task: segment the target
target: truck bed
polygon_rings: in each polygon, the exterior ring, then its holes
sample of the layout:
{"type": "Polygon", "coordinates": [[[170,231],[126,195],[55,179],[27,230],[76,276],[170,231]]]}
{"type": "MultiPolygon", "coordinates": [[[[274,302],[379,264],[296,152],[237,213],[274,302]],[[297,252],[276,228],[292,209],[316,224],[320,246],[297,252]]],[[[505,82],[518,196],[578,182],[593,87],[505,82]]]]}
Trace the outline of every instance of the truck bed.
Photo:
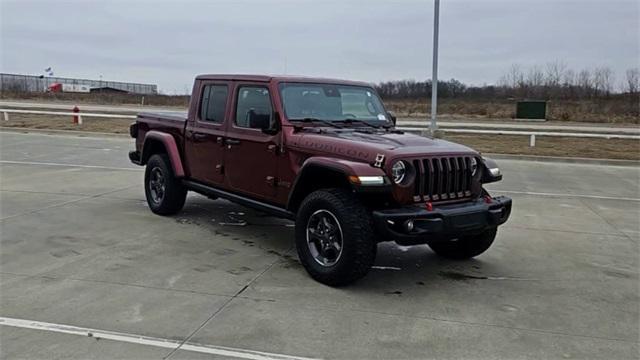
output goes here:
{"type": "Polygon", "coordinates": [[[148,131],[158,131],[164,133],[171,134],[175,140],[179,150],[182,154],[184,143],[184,133],[188,117],[187,112],[173,111],[161,111],[157,112],[147,112],[139,113],[136,120],[136,123],[138,131],[136,144],[136,148],[138,151],[142,151],[143,141],[148,131]]]}
{"type": "Polygon", "coordinates": [[[157,111],[155,112],[142,112],[138,114],[138,117],[147,118],[147,119],[166,120],[178,121],[185,122],[188,115],[186,111],[157,111]]]}

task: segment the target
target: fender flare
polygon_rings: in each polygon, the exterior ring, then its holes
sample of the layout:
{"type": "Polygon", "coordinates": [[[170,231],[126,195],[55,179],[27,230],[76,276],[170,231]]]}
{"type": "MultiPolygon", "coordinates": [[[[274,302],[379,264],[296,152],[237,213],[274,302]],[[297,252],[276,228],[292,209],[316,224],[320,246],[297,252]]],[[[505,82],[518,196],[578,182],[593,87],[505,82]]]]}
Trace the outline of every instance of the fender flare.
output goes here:
{"type": "Polygon", "coordinates": [[[170,160],[175,177],[181,178],[185,176],[184,170],[179,150],[174,137],[170,134],[158,131],[152,130],[146,133],[143,143],[141,155],[141,164],[144,165],[152,154],[147,154],[151,143],[157,141],[162,143],[170,160]]]}
{"type": "MultiPolygon", "coordinates": [[[[373,167],[367,163],[353,161],[336,158],[326,157],[311,157],[302,164],[292,185],[287,204],[287,209],[294,209],[301,201],[300,197],[308,180],[305,178],[313,171],[329,171],[341,176],[345,183],[349,185],[352,190],[357,191],[363,189],[353,184],[348,180],[349,176],[387,176],[382,169],[373,167]]],[[[379,188],[387,188],[382,186],[379,188]]]]}
{"type": "Polygon", "coordinates": [[[502,174],[499,172],[499,168],[495,160],[487,157],[483,157],[481,162],[483,167],[482,171],[483,171],[481,182],[484,184],[496,182],[502,180],[502,174]],[[498,174],[495,175],[490,172],[490,169],[498,169],[498,174]]]}

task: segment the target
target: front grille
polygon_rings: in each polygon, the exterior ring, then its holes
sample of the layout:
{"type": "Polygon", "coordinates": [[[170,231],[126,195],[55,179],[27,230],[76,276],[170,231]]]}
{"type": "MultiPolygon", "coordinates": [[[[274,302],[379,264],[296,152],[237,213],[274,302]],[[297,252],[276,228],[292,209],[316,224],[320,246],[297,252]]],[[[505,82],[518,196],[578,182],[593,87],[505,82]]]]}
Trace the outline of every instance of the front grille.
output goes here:
{"type": "Polygon", "coordinates": [[[471,157],[438,157],[413,160],[413,165],[416,170],[416,177],[414,195],[414,201],[440,201],[462,199],[471,197],[472,193],[471,157]]]}

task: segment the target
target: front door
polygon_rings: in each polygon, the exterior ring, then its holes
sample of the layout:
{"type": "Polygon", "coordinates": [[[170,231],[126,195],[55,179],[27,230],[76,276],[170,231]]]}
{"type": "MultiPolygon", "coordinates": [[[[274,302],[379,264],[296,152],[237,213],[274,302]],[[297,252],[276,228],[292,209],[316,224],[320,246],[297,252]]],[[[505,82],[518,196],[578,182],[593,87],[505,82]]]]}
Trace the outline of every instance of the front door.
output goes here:
{"type": "Polygon", "coordinates": [[[198,108],[193,118],[189,120],[185,133],[185,157],[191,179],[214,186],[222,186],[224,178],[224,160],[225,150],[224,146],[225,120],[228,111],[227,107],[230,90],[229,84],[217,82],[201,82],[199,90],[199,99],[198,108]]]}
{"type": "Polygon", "coordinates": [[[227,187],[232,191],[241,193],[267,201],[274,201],[276,193],[276,186],[277,168],[276,164],[279,134],[272,135],[263,133],[260,127],[267,123],[273,124],[276,120],[274,114],[270,91],[266,83],[251,83],[239,82],[234,85],[233,106],[225,140],[225,179],[227,187]]]}

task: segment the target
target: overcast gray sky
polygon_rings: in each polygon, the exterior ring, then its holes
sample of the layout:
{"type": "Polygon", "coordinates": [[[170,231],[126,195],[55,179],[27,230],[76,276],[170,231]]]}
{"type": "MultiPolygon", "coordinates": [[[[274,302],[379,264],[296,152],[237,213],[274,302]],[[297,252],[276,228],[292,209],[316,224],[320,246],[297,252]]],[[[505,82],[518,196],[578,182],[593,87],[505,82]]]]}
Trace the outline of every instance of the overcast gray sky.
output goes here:
{"type": "MultiPolygon", "coordinates": [[[[168,93],[183,92],[190,88],[193,75],[200,73],[285,73],[290,74],[345,78],[377,82],[392,79],[428,79],[431,73],[433,0],[354,0],[154,1],[52,1],[0,0],[1,72],[39,74],[47,67],[52,67],[56,76],[94,78],[159,84],[161,90],[168,93]]],[[[470,84],[495,83],[511,64],[518,63],[526,67],[558,60],[575,69],[609,66],[614,70],[618,83],[622,81],[624,70],[638,65],[640,53],[639,0],[557,0],[441,0],[440,79],[456,78],[470,84]]]]}

